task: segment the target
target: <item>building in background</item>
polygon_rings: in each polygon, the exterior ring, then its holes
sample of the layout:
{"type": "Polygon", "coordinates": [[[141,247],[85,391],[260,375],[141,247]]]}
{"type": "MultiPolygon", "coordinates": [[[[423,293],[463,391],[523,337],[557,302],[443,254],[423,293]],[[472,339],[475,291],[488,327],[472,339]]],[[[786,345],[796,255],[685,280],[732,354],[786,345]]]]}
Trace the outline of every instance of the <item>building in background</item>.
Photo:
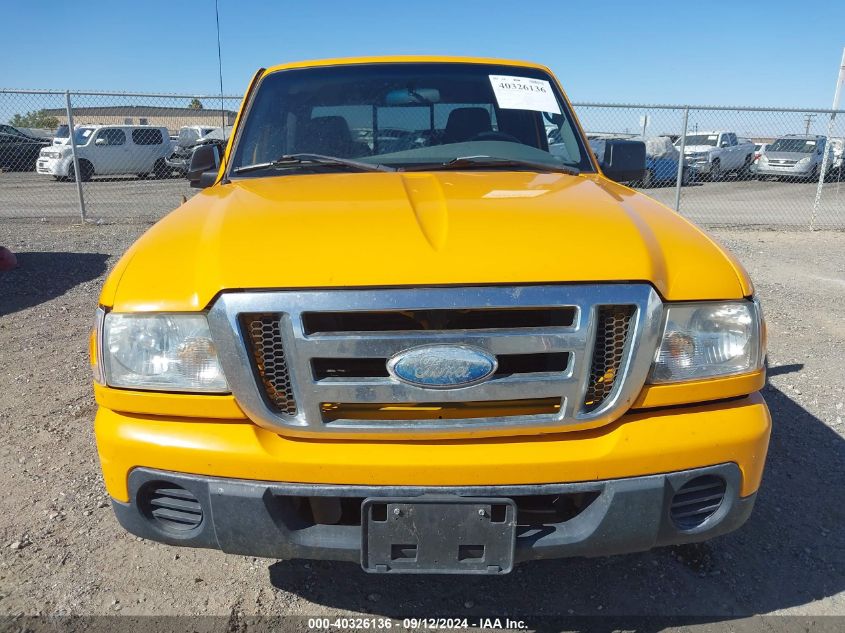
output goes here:
{"type": "MultiPolygon", "coordinates": [[[[73,107],[74,125],[147,125],[167,128],[171,134],[176,134],[182,126],[202,126],[219,127],[224,117],[226,125],[233,125],[237,112],[230,110],[210,109],[191,107],[173,107],[138,105],[121,105],[115,106],[73,107]]],[[[60,125],[68,123],[65,108],[45,109],[44,115],[57,118],[60,125]]]]}

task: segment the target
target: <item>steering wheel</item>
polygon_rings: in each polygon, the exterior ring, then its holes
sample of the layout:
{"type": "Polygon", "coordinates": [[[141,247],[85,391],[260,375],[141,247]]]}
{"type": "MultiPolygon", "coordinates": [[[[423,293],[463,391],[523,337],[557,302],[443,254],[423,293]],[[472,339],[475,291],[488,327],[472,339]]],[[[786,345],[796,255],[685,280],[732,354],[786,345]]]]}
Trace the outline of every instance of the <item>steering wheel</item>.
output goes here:
{"type": "Polygon", "coordinates": [[[484,131],[477,134],[468,140],[471,142],[474,141],[493,141],[497,140],[517,143],[521,143],[521,141],[513,135],[498,131],[494,131],[484,131]]]}

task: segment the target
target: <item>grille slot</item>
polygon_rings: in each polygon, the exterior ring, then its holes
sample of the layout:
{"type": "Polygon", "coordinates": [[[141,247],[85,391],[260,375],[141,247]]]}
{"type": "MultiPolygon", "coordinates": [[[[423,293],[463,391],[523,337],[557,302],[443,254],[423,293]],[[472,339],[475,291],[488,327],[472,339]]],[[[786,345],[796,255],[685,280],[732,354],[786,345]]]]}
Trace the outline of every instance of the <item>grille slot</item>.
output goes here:
{"type": "Polygon", "coordinates": [[[143,489],[139,496],[148,516],[162,528],[172,531],[184,531],[191,530],[199,526],[203,519],[203,511],[201,505],[195,496],[189,491],[177,485],[166,482],[152,482],[143,489]]]}
{"type": "Polygon", "coordinates": [[[598,310],[596,335],[589,380],[584,399],[584,410],[588,412],[595,410],[601,406],[613,391],[623,358],[632,318],[635,310],[635,306],[600,306],[598,310]]]}
{"type": "Polygon", "coordinates": [[[549,307],[540,309],[534,308],[443,310],[371,311],[341,312],[306,312],[302,314],[303,327],[306,334],[329,333],[452,330],[464,330],[541,327],[569,327],[573,325],[576,314],[575,307],[549,307]]]}
{"type": "Polygon", "coordinates": [[[531,415],[553,415],[559,412],[561,404],[560,398],[542,398],[505,401],[472,401],[456,403],[430,402],[422,403],[374,403],[360,404],[338,403],[321,403],[321,413],[323,422],[329,425],[338,421],[361,420],[372,422],[394,423],[398,420],[422,421],[431,420],[470,420],[488,417],[504,418],[531,415]]]}
{"type": "Polygon", "coordinates": [[[242,316],[242,324],[248,340],[250,349],[255,362],[255,368],[271,406],[277,411],[292,416],[297,414],[297,408],[291,384],[290,373],[283,346],[279,314],[247,314],[242,316]]]}
{"type": "Polygon", "coordinates": [[[726,488],[726,480],[714,475],[704,475],[693,479],[682,486],[673,497],[670,509],[670,514],[673,522],[680,530],[690,530],[702,525],[704,521],[716,512],[724,499],[726,488]]]}
{"type": "MultiPolygon", "coordinates": [[[[317,381],[335,378],[349,379],[347,378],[388,377],[387,358],[313,358],[311,361],[313,377],[317,381]]],[[[505,376],[515,374],[524,374],[554,372],[564,372],[569,364],[570,353],[552,353],[550,354],[503,354],[497,356],[498,366],[494,376],[505,376]]]]}
{"type": "MultiPolygon", "coordinates": [[[[577,517],[593,503],[600,495],[599,491],[587,491],[569,493],[526,495],[507,495],[516,503],[517,513],[518,536],[528,533],[532,529],[540,529],[545,526],[562,524],[577,517]]],[[[320,524],[361,526],[361,507],[365,497],[331,497],[279,496],[274,499],[277,504],[286,506],[292,510],[302,527],[308,527],[320,524]]],[[[375,520],[387,521],[386,504],[380,504],[381,508],[373,507],[375,520]]]]}

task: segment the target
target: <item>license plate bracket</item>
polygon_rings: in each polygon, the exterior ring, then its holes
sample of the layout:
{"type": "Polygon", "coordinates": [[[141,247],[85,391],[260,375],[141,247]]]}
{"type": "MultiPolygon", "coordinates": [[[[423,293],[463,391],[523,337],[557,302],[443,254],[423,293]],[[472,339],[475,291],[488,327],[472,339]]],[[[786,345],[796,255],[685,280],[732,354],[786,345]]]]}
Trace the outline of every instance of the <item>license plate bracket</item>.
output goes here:
{"type": "Polygon", "coordinates": [[[376,573],[504,574],[512,571],[516,531],[516,505],[512,499],[423,496],[410,498],[366,498],[362,504],[362,544],[361,565],[366,572],[376,573]]]}

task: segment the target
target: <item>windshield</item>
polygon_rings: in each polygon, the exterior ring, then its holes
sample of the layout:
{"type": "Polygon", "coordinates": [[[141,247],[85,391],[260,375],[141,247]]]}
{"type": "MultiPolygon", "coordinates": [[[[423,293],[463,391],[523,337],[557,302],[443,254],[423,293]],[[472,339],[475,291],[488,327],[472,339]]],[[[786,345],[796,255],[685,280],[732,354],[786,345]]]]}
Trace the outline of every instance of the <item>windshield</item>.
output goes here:
{"type": "Polygon", "coordinates": [[[78,146],[82,146],[87,144],[93,135],[94,129],[92,128],[83,127],[75,129],[74,134],[74,143],[78,146]]]}
{"type": "Polygon", "coordinates": [[[782,152],[805,153],[813,153],[817,148],[817,141],[813,139],[779,138],[767,148],[767,152],[782,152]]]}
{"type": "MultiPolygon", "coordinates": [[[[716,147],[718,139],[718,134],[699,134],[697,135],[688,135],[685,142],[686,146],[702,146],[707,145],[716,147]]],[[[680,139],[675,144],[679,146],[681,142],[680,139]]]]}
{"type": "MultiPolygon", "coordinates": [[[[528,161],[594,171],[575,126],[573,117],[549,75],[537,68],[456,63],[380,63],[298,69],[275,72],[262,79],[238,137],[231,164],[231,174],[238,168],[273,161],[284,155],[310,153],[402,168],[436,167],[456,158],[485,156],[501,160],[528,161]]],[[[264,170],[249,175],[268,175],[264,170]]]]}

